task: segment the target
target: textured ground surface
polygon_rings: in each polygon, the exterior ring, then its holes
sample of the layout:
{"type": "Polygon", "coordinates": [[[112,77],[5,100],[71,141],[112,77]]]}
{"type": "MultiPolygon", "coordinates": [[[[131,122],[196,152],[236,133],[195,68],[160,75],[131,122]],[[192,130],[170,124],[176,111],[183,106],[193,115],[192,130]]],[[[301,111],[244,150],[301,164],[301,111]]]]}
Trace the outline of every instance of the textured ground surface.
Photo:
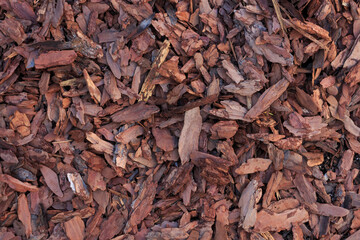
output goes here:
{"type": "Polygon", "coordinates": [[[0,0],[0,240],[32,239],[101,239],[219,239],[332,239],[360,239],[360,196],[359,192],[360,144],[360,87],[360,7],[354,0],[170,0],[110,0],[69,0],[0,0]]]}

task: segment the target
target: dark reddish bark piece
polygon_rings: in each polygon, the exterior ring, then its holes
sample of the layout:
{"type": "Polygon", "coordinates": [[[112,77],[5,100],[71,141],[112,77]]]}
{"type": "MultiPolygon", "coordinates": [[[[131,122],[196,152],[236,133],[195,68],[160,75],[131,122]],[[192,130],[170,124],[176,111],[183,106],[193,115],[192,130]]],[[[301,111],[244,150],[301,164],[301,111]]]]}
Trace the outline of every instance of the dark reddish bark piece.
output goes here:
{"type": "Polygon", "coordinates": [[[119,211],[118,210],[114,211],[107,220],[102,223],[101,228],[102,229],[100,234],[99,239],[103,240],[108,239],[110,239],[120,232],[124,227],[125,225],[125,216],[119,211]]]}
{"type": "Polygon", "coordinates": [[[267,208],[270,204],[273,196],[277,190],[278,186],[282,179],[282,172],[277,171],[271,175],[271,177],[267,185],[266,191],[263,197],[263,204],[262,204],[264,208],[267,208]]]}
{"type": "Polygon", "coordinates": [[[181,131],[181,134],[179,140],[179,154],[182,164],[184,164],[189,161],[190,157],[190,154],[194,151],[198,150],[198,145],[201,127],[202,125],[202,119],[200,114],[200,110],[198,107],[187,111],[185,114],[184,121],[184,125],[181,131]]]}
{"type": "Polygon", "coordinates": [[[263,210],[258,213],[254,227],[254,231],[258,232],[271,231],[279,231],[291,228],[292,224],[300,224],[305,222],[309,220],[309,215],[307,211],[303,208],[297,208],[295,209],[287,210],[281,213],[270,213],[265,210],[263,210]]]}
{"type": "Polygon", "coordinates": [[[126,144],[137,139],[139,136],[144,134],[144,129],[143,127],[139,125],[135,125],[116,135],[115,138],[118,142],[125,144],[126,144]]]}
{"type": "Polygon", "coordinates": [[[9,186],[10,187],[19,192],[34,191],[38,191],[39,189],[35,186],[25,182],[21,182],[21,181],[9,175],[5,174],[0,174],[0,180],[4,183],[8,184],[9,186]]]}
{"type": "Polygon", "coordinates": [[[216,139],[229,138],[233,137],[236,133],[238,129],[239,126],[238,125],[235,121],[220,121],[212,126],[210,130],[212,134],[211,138],[216,139]]]}
{"type": "Polygon", "coordinates": [[[253,227],[257,220],[257,211],[255,208],[255,194],[258,186],[258,182],[256,180],[252,180],[243,191],[239,201],[238,206],[240,209],[240,219],[239,226],[243,227],[246,231],[247,230],[251,227],[253,227]]]}
{"type": "Polygon", "coordinates": [[[298,174],[297,174],[293,181],[294,184],[297,188],[301,196],[304,200],[307,203],[311,204],[316,202],[316,193],[313,187],[310,182],[306,179],[304,175],[298,174]]]}
{"type": "Polygon", "coordinates": [[[316,212],[317,210],[319,214],[324,216],[328,216],[343,217],[349,214],[349,210],[346,209],[341,207],[335,206],[330,204],[326,204],[316,203],[316,212]]]}
{"type": "Polygon", "coordinates": [[[71,240],[79,240],[84,239],[85,235],[84,228],[85,230],[85,225],[83,221],[79,216],[75,216],[70,220],[64,223],[65,230],[67,237],[71,240]]]}
{"type": "Polygon", "coordinates": [[[348,174],[348,173],[351,168],[353,161],[354,156],[354,152],[350,150],[346,150],[343,155],[339,164],[339,166],[340,174],[344,176],[348,174]]]}
{"type": "Polygon", "coordinates": [[[21,194],[18,198],[18,207],[17,212],[19,220],[22,222],[25,227],[25,233],[27,238],[29,238],[32,233],[31,214],[30,216],[29,205],[25,194],[21,194]]]}
{"type": "Polygon", "coordinates": [[[106,167],[106,163],[104,159],[91,152],[87,151],[83,151],[81,155],[80,155],[82,159],[86,161],[88,163],[89,167],[97,171],[101,171],[102,169],[106,167]]]}
{"type": "Polygon", "coordinates": [[[140,121],[144,119],[146,119],[150,117],[154,114],[158,112],[159,112],[159,108],[157,106],[153,105],[148,105],[143,102],[141,102],[126,108],[112,115],[111,117],[114,122],[125,123],[130,123],[140,121]]]}
{"type": "Polygon", "coordinates": [[[130,217],[129,219],[126,223],[125,231],[128,232],[133,231],[133,227],[134,229],[138,223],[139,224],[151,211],[156,192],[157,183],[153,181],[152,176],[149,176],[148,178],[143,184],[142,190],[134,201],[132,205],[132,209],[130,213],[130,217]]]}
{"type": "Polygon", "coordinates": [[[38,69],[48,68],[51,67],[70,64],[76,59],[77,55],[75,51],[71,50],[65,50],[61,51],[48,51],[50,52],[40,54],[35,60],[35,67],[38,69]]]}
{"type": "Polygon", "coordinates": [[[298,207],[299,207],[300,203],[297,199],[293,198],[286,198],[278,201],[275,201],[268,206],[267,209],[272,212],[276,213],[280,213],[285,211],[286,210],[294,209],[298,207]]]}
{"type": "Polygon", "coordinates": [[[258,100],[254,106],[246,113],[245,118],[252,120],[259,116],[263,111],[264,111],[276,100],[284,93],[289,85],[289,83],[286,79],[282,79],[274,85],[272,86],[263,93],[258,100]]]}
{"type": "Polygon", "coordinates": [[[14,153],[10,150],[0,149],[0,158],[5,162],[9,164],[17,164],[19,162],[18,159],[14,153]]]}
{"type": "Polygon", "coordinates": [[[25,1],[13,0],[11,0],[9,1],[13,11],[20,19],[24,19],[29,20],[33,22],[35,22],[37,17],[36,16],[33,9],[30,4],[25,1]]]}
{"type": "Polygon", "coordinates": [[[171,151],[175,148],[176,144],[174,136],[171,135],[170,131],[166,129],[154,128],[153,128],[152,132],[156,141],[157,146],[163,150],[166,151],[171,151]]]}
{"type": "Polygon", "coordinates": [[[115,76],[111,73],[108,71],[106,71],[104,77],[104,85],[106,90],[114,102],[120,99],[121,97],[121,93],[117,86],[115,76]]]}
{"type": "Polygon", "coordinates": [[[240,175],[245,174],[249,174],[260,171],[264,171],[269,167],[272,162],[270,159],[258,158],[249,158],[246,163],[242,164],[240,167],[235,170],[236,173],[240,175]]]}
{"type": "Polygon", "coordinates": [[[14,18],[6,18],[6,19],[1,21],[0,24],[0,30],[6,35],[12,39],[19,45],[27,38],[27,36],[24,31],[24,29],[21,23],[14,18]]]}
{"type": "Polygon", "coordinates": [[[43,165],[40,168],[40,170],[44,178],[47,185],[57,196],[62,197],[63,197],[63,193],[60,187],[57,175],[53,170],[43,165]]]}

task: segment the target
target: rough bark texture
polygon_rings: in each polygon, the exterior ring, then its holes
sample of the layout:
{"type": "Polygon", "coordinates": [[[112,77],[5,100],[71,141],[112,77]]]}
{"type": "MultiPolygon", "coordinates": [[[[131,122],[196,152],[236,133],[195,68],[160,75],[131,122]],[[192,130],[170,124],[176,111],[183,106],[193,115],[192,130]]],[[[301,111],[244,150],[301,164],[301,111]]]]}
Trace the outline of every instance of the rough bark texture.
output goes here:
{"type": "Polygon", "coordinates": [[[73,240],[216,239],[284,240],[297,239],[360,239],[360,29],[360,4],[354,0],[123,0],[71,0],[0,0],[0,240],[32,239],[73,240]]]}

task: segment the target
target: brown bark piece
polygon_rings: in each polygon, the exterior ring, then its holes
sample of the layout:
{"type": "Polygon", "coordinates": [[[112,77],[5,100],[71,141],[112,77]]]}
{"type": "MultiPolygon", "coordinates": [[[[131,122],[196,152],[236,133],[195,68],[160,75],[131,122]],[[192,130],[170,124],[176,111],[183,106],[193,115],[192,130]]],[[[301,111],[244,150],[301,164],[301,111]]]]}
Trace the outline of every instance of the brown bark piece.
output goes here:
{"type": "Polygon", "coordinates": [[[251,227],[253,227],[255,223],[256,225],[257,219],[257,211],[255,207],[256,202],[255,195],[258,186],[258,182],[256,180],[252,180],[243,191],[239,201],[238,206],[240,209],[240,219],[239,226],[242,227],[246,230],[247,230],[251,227]]]}
{"type": "Polygon", "coordinates": [[[360,238],[360,230],[359,230],[355,232],[345,239],[348,240],[356,240],[360,238]]]}
{"type": "Polygon", "coordinates": [[[21,194],[18,198],[18,207],[17,212],[19,220],[22,222],[25,228],[26,237],[29,238],[32,233],[31,215],[30,214],[29,207],[26,195],[25,194],[21,194]]]}
{"type": "Polygon", "coordinates": [[[40,69],[42,69],[56,66],[63,65],[71,64],[76,59],[77,55],[75,51],[73,50],[63,50],[61,51],[48,51],[50,52],[40,54],[35,60],[35,68],[40,69]]]}
{"type": "Polygon", "coordinates": [[[88,172],[88,178],[87,182],[93,191],[96,191],[97,189],[104,190],[102,191],[106,190],[106,184],[103,178],[103,177],[100,172],[89,169],[88,172]]]}
{"type": "Polygon", "coordinates": [[[86,201],[87,200],[90,198],[90,194],[85,183],[79,173],[68,173],[67,176],[67,178],[70,184],[70,186],[73,192],[84,200],[86,201]]]}
{"type": "Polygon", "coordinates": [[[51,169],[43,165],[40,168],[40,170],[44,178],[47,185],[51,190],[53,192],[59,197],[63,197],[63,193],[61,189],[60,188],[59,181],[56,173],[51,169]]]}
{"type": "MultiPolygon", "coordinates": [[[[277,148],[272,144],[270,144],[272,143],[268,144],[268,149],[269,159],[272,160],[275,170],[281,170],[283,167],[284,155],[284,151],[281,150],[277,148]]],[[[277,140],[275,144],[279,142],[280,140],[278,142],[277,140]]]]}
{"type": "Polygon", "coordinates": [[[324,216],[339,217],[343,217],[349,214],[350,211],[347,209],[329,204],[326,204],[316,203],[316,210],[318,213],[319,214],[324,216]]]}
{"type": "Polygon", "coordinates": [[[221,139],[225,138],[228,139],[234,136],[236,133],[239,127],[236,121],[219,121],[219,122],[213,125],[210,130],[212,135],[211,138],[214,139],[221,139]]]}
{"type": "Polygon", "coordinates": [[[14,18],[6,18],[6,19],[1,21],[0,24],[0,29],[4,34],[8,36],[12,39],[19,45],[27,38],[27,36],[24,31],[22,24],[14,18]]]}
{"type": "Polygon", "coordinates": [[[29,136],[31,132],[30,127],[30,122],[26,114],[16,111],[12,117],[11,118],[10,127],[14,130],[15,130],[23,137],[29,136]]]}
{"type": "Polygon", "coordinates": [[[227,73],[227,74],[234,82],[238,84],[242,81],[244,80],[244,78],[241,74],[230,61],[226,60],[223,60],[222,63],[223,68],[226,69],[227,73]]]}
{"type": "Polygon", "coordinates": [[[156,189],[158,184],[157,183],[153,181],[152,176],[149,176],[145,182],[143,184],[142,189],[138,196],[134,201],[132,204],[132,208],[130,217],[126,224],[125,231],[125,232],[129,232],[131,231],[151,212],[152,208],[152,204],[154,200],[156,192],[156,189]]]}
{"type": "Polygon", "coordinates": [[[326,191],[326,189],[322,181],[320,180],[315,179],[314,182],[313,182],[317,192],[323,200],[327,203],[331,203],[331,198],[326,191]]]}
{"type": "Polygon", "coordinates": [[[245,116],[246,112],[247,112],[246,108],[245,108],[238,103],[238,102],[230,100],[226,100],[219,102],[226,108],[224,109],[214,109],[210,110],[210,114],[214,115],[218,117],[227,119],[236,120],[242,120],[246,121],[245,116]]]}
{"type": "Polygon", "coordinates": [[[39,89],[41,94],[44,95],[46,93],[47,93],[49,87],[50,77],[51,76],[50,73],[46,72],[43,72],[42,76],[41,74],[41,78],[39,82],[39,89]]]}
{"type": "Polygon", "coordinates": [[[178,67],[179,59],[178,57],[172,57],[172,58],[162,64],[159,70],[159,73],[163,76],[169,78],[171,77],[172,78],[176,81],[180,83],[186,79],[186,76],[180,72],[178,67]]]}
{"type": "Polygon", "coordinates": [[[20,19],[24,19],[29,20],[33,22],[35,22],[37,17],[33,9],[30,4],[24,1],[13,0],[9,0],[10,4],[13,9],[14,12],[20,19]]]}
{"type": "Polygon", "coordinates": [[[272,162],[270,159],[260,158],[251,158],[249,159],[239,167],[236,170],[235,168],[235,173],[241,175],[246,174],[250,174],[255,172],[264,171],[269,167],[272,162]]]}
{"type": "MultiPolygon", "coordinates": [[[[329,77],[324,77],[326,78],[322,79],[320,83],[323,88],[328,88],[334,85],[336,81],[336,78],[333,76],[327,76],[329,77]]],[[[349,74],[348,74],[346,78],[348,78],[349,74]]],[[[346,82],[346,79],[345,80],[346,82]]]]}
{"type": "Polygon", "coordinates": [[[293,224],[300,224],[309,221],[309,214],[304,208],[300,207],[295,209],[287,210],[283,212],[279,213],[270,213],[265,210],[261,210],[257,215],[256,221],[254,227],[254,231],[257,232],[274,231],[289,230],[293,224]]]}
{"type": "Polygon", "coordinates": [[[329,32],[317,25],[311,22],[305,21],[303,22],[295,18],[294,18],[290,20],[293,24],[308,33],[316,35],[324,39],[324,40],[331,41],[331,39],[329,35],[329,32]]]}
{"type": "Polygon", "coordinates": [[[345,203],[347,207],[348,208],[352,207],[356,208],[359,208],[360,206],[360,195],[353,192],[349,192],[348,194],[347,192],[346,199],[345,203]]]}
{"type": "Polygon", "coordinates": [[[199,139],[202,123],[202,118],[200,114],[200,109],[201,108],[197,107],[187,111],[185,114],[184,121],[184,125],[181,131],[180,137],[179,140],[179,154],[182,164],[184,164],[189,161],[190,157],[190,154],[194,151],[198,150],[199,139]]]}
{"type": "Polygon", "coordinates": [[[107,71],[104,76],[104,83],[105,89],[110,96],[113,101],[117,101],[117,100],[121,99],[121,93],[117,86],[116,79],[114,75],[111,72],[107,71]]]}
{"type": "Polygon", "coordinates": [[[306,179],[304,175],[300,174],[297,174],[293,181],[294,184],[297,188],[299,192],[301,197],[303,198],[306,203],[311,204],[316,202],[316,193],[313,187],[310,182],[306,179]]]}
{"type": "Polygon", "coordinates": [[[156,127],[152,129],[152,132],[154,136],[156,141],[156,145],[160,148],[165,151],[172,151],[175,147],[176,142],[174,136],[173,137],[168,129],[161,129],[156,127]]]}
{"type": "Polygon", "coordinates": [[[101,99],[101,94],[99,90],[96,86],[91,78],[88,73],[86,69],[84,69],[83,72],[84,77],[89,91],[90,95],[92,98],[96,103],[100,103],[101,99]]]}
{"type": "Polygon", "coordinates": [[[99,156],[91,152],[87,151],[83,151],[80,156],[81,158],[87,162],[89,167],[96,171],[100,171],[103,169],[107,166],[105,160],[99,156]]]}
{"type": "Polygon", "coordinates": [[[267,185],[266,191],[263,197],[263,201],[262,204],[263,208],[268,208],[269,204],[270,205],[272,198],[277,190],[280,183],[282,179],[282,172],[278,171],[274,173],[273,173],[267,185]]]}
{"type": "Polygon", "coordinates": [[[116,78],[120,79],[122,75],[120,67],[118,62],[113,59],[108,50],[106,53],[106,58],[108,66],[109,66],[112,73],[116,78]]]}
{"type": "Polygon", "coordinates": [[[99,238],[101,240],[111,239],[112,238],[119,233],[124,228],[126,219],[124,218],[127,217],[123,215],[120,211],[116,210],[115,210],[105,222],[104,220],[102,224],[101,225],[101,232],[99,238]]]}
{"type": "Polygon", "coordinates": [[[352,219],[351,226],[352,229],[356,229],[360,227],[360,210],[355,210],[354,213],[354,218],[352,219]]]}
{"type": "Polygon", "coordinates": [[[10,187],[16,191],[20,192],[33,191],[38,191],[39,189],[35,186],[25,182],[21,182],[21,181],[9,175],[5,174],[0,174],[0,181],[5,183],[9,185],[9,187],[10,187]]]}
{"type": "Polygon", "coordinates": [[[253,79],[255,80],[247,80],[243,81],[238,84],[230,84],[224,87],[225,90],[231,93],[238,94],[242,96],[251,96],[255,93],[261,90],[263,87],[261,80],[257,79],[253,79]]]}
{"type": "Polygon", "coordinates": [[[312,97],[305,92],[299,88],[296,88],[296,97],[300,104],[304,107],[308,109],[312,114],[316,114],[320,111],[319,110],[316,105],[312,97]]]}
{"type": "Polygon", "coordinates": [[[111,117],[114,122],[124,123],[128,123],[137,122],[148,118],[159,111],[160,110],[157,106],[153,105],[148,105],[143,102],[140,102],[124,109],[118,112],[113,114],[111,117]]]}
{"type": "Polygon", "coordinates": [[[127,144],[132,141],[136,140],[139,136],[144,134],[144,129],[143,127],[139,125],[135,125],[121,132],[115,136],[116,141],[121,142],[119,143],[127,144]]]}
{"type": "Polygon", "coordinates": [[[304,235],[302,230],[300,226],[298,225],[300,224],[295,224],[297,223],[293,224],[292,230],[293,236],[293,240],[300,240],[304,239],[304,235]]]}
{"type": "Polygon", "coordinates": [[[95,59],[96,58],[102,58],[103,56],[103,50],[101,46],[96,43],[84,34],[80,29],[78,24],[72,21],[66,21],[67,28],[70,30],[72,35],[73,39],[71,42],[71,46],[75,49],[74,50],[89,58],[95,59]]]}
{"type": "Polygon", "coordinates": [[[276,213],[280,213],[285,211],[286,210],[294,209],[298,207],[299,207],[300,203],[297,199],[293,198],[286,198],[284,199],[280,199],[279,201],[275,201],[270,204],[267,208],[270,211],[276,213]]]}
{"type": "Polygon", "coordinates": [[[57,223],[61,223],[69,220],[75,216],[77,216],[83,219],[91,217],[95,213],[95,209],[90,207],[87,207],[82,209],[74,211],[62,212],[55,215],[55,216],[51,218],[51,222],[57,223]]]}
{"type": "Polygon", "coordinates": [[[229,212],[224,205],[222,205],[216,209],[216,223],[215,227],[216,229],[214,239],[217,240],[223,239],[225,240],[230,238],[228,238],[227,229],[226,227],[229,223],[228,218],[229,212]]]}
{"type": "Polygon", "coordinates": [[[94,133],[90,132],[87,132],[86,135],[86,139],[93,144],[91,144],[91,147],[94,149],[100,152],[103,152],[111,155],[113,154],[114,146],[110,143],[106,141],[103,140],[94,133]]]}
{"type": "Polygon", "coordinates": [[[360,57],[359,58],[360,46],[360,39],[358,35],[354,42],[352,47],[350,53],[346,55],[346,59],[347,58],[344,62],[343,68],[350,68],[354,66],[359,61],[360,57]]]}
{"type": "Polygon", "coordinates": [[[256,140],[267,142],[271,141],[272,142],[277,142],[286,136],[284,135],[277,134],[261,133],[257,133],[253,134],[246,134],[247,137],[251,139],[256,140]]]}
{"type": "Polygon", "coordinates": [[[246,113],[245,118],[252,120],[256,118],[264,111],[268,108],[270,107],[270,105],[282,95],[289,85],[289,83],[286,79],[282,79],[274,85],[272,86],[263,93],[258,100],[254,106],[246,113]]]}
{"type": "Polygon", "coordinates": [[[193,168],[193,164],[189,163],[186,163],[179,168],[171,170],[172,174],[166,177],[166,182],[164,186],[164,190],[167,191],[162,193],[164,195],[168,195],[171,191],[174,195],[180,192],[185,188],[187,183],[191,181],[191,177],[190,173],[193,168]]]}
{"type": "Polygon", "coordinates": [[[345,151],[340,161],[339,166],[340,175],[345,176],[349,173],[349,169],[350,170],[353,163],[354,156],[354,152],[353,151],[348,149],[348,150],[345,151]]]}
{"type": "Polygon", "coordinates": [[[310,167],[312,167],[320,165],[324,162],[324,155],[325,154],[321,153],[306,152],[301,154],[307,158],[307,165],[310,167]]]}
{"type": "Polygon", "coordinates": [[[75,216],[70,220],[64,223],[65,230],[67,237],[71,240],[83,240],[85,237],[85,225],[83,221],[79,216],[75,216]]]}
{"type": "Polygon", "coordinates": [[[10,150],[0,149],[0,159],[2,159],[5,163],[10,164],[17,164],[19,162],[18,159],[14,153],[10,150]]]}

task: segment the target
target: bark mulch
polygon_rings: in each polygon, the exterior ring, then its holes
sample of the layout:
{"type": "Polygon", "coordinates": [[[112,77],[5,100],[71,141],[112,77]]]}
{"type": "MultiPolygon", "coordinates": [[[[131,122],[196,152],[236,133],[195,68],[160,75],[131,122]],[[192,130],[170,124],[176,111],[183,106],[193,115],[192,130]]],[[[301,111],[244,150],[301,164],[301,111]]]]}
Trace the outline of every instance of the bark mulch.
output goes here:
{"type": "Polygon", "coordinates": [[[353,240],[360,239],[360,196],[359,192],[360,144],[360,6],[353,0],[111,0],[0,0],[0,240],[33,239],[107,240],[160,239],[248,239],[257,240],[304,239],[353,240]]]}

